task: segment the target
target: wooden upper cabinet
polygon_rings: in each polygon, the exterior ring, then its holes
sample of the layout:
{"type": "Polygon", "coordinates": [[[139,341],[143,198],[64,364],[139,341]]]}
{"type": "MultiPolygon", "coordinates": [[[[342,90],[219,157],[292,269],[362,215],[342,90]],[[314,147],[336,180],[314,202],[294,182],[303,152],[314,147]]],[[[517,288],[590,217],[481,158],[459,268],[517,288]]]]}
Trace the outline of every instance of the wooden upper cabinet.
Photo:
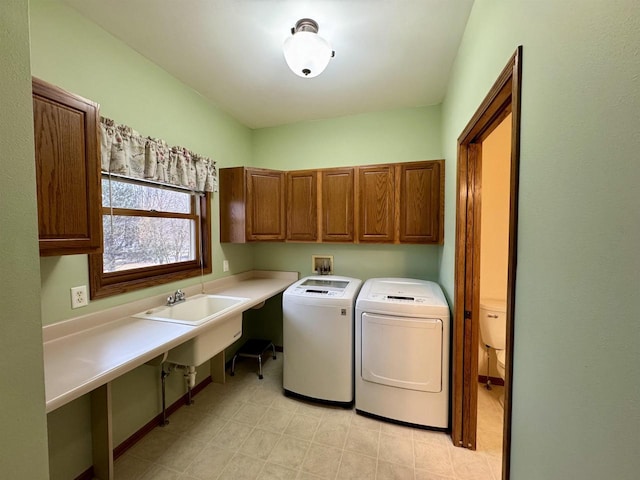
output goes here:
{"type": "Polygon", "coordinates": [[[321,204],[322,217],[321,228],[322,232],[321,237],[322,242],[354,242],[354,168],[334,168],[332,169],[321,170],[321,183],[322,187],[321,204]]]}
{"type": "Polygon", "coordinates": [[[51,255],[101,253],[102,240],[100,151],[99,132],[99,105],[33,77],[32,91],[34,118],[34,135],[40,255],[51,255]]]}
{"type": "Polygon", "coordinates": [[[220,242],[244,243],[250,241],[274,241],[285,240],[285,172],[265,169],[238,167],[220,169],[220,242]]]}
{"type": "Polygon", "coordinates": [[[398,164],[398,176],[399,188],[398,193],[399,215],[399,242],[404,243],[443,243],[444,183],[444,161],[440,160],[398,164]]]}
{"type": "Polygon", "coordinates": [[[274,240],[285,240],[293,242],[399,243],[441,244],[443,240],[443,216],[444,160],[427,161],[286,172],[242,167],[220,169],[220,225],[221,241],[241,243],[249,241],[274,240]]]}
{"type": "Polygon", "coordinates": [[[287,181],[287,232],[286,239],[290,241],[308,241],[315,242],[318,238],[318,197],[317,180],[318,174],[317,170],[289,171],[286,175],[287,181]]]}
{"type": "Polygon", "coordinates": [[[367,242],[390,243],[394,242],[395,222],[395,169],[393,165],[378,165],[374,166],[357,167],[357,185],[358,207],[357,211],[358,223],[358,242],[367,242]]]}
{"type": "Polygon", "coordinates": [[[284,172],[252,168],[247,170],[246,177],[247,195],[248,199],[247,206],[247,236],[249,240],[284,240],[285,236],[285,176],[284,172]]]}

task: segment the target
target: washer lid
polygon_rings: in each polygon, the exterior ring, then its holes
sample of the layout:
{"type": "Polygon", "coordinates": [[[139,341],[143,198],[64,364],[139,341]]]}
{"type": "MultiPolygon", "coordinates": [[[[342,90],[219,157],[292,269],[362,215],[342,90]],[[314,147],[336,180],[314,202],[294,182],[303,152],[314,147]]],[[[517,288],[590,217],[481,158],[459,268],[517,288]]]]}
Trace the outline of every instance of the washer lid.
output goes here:
{"type": "Polygon", "coordinates": [[[312,276],[303,278],[289,287],[285,292],[286,295],[291,295],[313,297],[329,297],[336,298],[349,297],[354,298],[357,293],[362,282],[358,279],[347,277],[322,275],[324,276],[312,276]]]}
{"type": "Polygon", "coordinates": [[[321,279],[313,277],[308,277],[299,285],[302,287],[322,287],[329,288],[340,289],[344,290],[348,285],[350,281],[342,280],[337,280],[321,279]]]}

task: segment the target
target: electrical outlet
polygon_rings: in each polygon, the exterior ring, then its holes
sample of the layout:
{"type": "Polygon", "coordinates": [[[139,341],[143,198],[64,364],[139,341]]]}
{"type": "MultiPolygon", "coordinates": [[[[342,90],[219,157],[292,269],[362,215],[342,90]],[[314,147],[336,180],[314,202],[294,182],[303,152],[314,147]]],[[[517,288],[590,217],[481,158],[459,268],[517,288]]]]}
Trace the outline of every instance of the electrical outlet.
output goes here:
{"type": "Polygon", "coordinates": [[[229,270],[229,264],[228,260],[223,260],[223,272],[228,272],[229,270]]]}
{"type": "Polygon", "coordinates": [[[88,300],[87,289],[86,285],[71,288],[71,308],[74,309],[88,305],[88,300]]]}

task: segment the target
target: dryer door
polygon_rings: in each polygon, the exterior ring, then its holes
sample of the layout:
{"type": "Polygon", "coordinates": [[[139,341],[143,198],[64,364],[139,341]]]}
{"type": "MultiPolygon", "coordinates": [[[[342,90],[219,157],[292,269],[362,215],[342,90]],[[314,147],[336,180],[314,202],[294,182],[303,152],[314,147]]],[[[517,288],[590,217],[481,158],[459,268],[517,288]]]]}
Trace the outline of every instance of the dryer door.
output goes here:
{"type": "Polygon", "coordinates": [[[361,343],[361,377],[367,381],[399,388],[436,393],[442,390],[442,334],[443,328],[442,319],[400,317],[363,313],[360,320],[362,332],[361,343]]]}

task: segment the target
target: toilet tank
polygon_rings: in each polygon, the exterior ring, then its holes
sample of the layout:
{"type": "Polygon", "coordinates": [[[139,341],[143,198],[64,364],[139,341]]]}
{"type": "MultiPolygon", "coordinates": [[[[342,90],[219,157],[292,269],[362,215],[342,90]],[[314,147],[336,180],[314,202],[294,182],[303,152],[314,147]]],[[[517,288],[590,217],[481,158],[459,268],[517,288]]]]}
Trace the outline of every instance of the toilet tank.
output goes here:
{"type": "Polygon", "coordinates": [[[495,299],[482,299],[480,303],[480,331],[483,344],[488,346],[497,350],[504,350],[506,347],[506,304],[505,300],[495,299]]]}

